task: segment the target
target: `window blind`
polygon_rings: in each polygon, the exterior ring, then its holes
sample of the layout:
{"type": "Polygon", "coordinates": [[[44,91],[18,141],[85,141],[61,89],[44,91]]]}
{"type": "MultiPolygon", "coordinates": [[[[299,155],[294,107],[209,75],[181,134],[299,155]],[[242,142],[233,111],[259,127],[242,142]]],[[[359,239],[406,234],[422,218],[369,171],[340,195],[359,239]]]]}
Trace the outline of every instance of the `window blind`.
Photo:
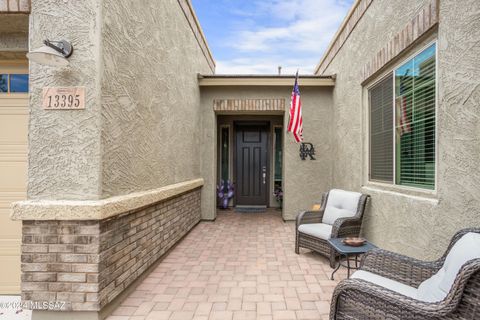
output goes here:
{"type": "Polygon", "coordinates": [[[369,90],[370,110],[370,180],[374,180],[393,183],[393,93],[393,76],[392,74],[369,90]]]}
{"type": "Polygon", "coordinates": [[[396,122],[395,127],[396,133],[396,184],[433,189],[435,185],[435,121],[436,89],[435,80],[436,76],[435,45],[433,45],[395,70],[395,102],[396,122]]]}

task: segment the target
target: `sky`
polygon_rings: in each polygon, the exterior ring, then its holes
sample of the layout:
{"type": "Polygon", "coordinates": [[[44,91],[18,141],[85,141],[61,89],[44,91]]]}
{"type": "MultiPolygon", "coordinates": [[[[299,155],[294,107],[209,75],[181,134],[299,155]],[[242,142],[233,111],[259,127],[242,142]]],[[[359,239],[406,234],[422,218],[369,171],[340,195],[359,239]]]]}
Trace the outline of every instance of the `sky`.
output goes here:
{"type": "Polygon", "coordinates": [[[277,74],[278,66],[282,66],[282,74],[294,74],[298,68],[301,74],[311,74],[353,3],[354,0],[191,0],[216,62],[216,74],[277,74]]]}

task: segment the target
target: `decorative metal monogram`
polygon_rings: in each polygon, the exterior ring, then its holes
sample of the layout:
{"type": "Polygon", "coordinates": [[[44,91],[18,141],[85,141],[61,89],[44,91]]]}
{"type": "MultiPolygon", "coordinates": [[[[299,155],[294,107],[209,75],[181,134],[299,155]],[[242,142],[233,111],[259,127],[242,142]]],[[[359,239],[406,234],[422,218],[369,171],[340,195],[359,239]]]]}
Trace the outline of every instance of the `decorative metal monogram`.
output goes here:
{"type": "Polygon", "coordinates": [[[310,158],[310,160],[316,160],[314,156],[315,155],[315,151],[314,147],[312,143],[305,142],[300,144],[300,158],[305,161],[308,155],[310,158]]]}

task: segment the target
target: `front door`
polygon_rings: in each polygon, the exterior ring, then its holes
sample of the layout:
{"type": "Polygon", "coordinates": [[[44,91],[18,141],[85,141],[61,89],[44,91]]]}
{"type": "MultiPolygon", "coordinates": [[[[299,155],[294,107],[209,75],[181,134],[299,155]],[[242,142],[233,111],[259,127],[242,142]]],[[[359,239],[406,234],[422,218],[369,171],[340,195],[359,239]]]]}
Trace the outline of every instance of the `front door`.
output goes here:
{"type": "Polygon", "coordinates": [[[236,124],[236,138],[235,167],[236,185],[235,189],[236,201],[236,205],[255,206],[267,206],[268,200],[268,188],[269,184],[268,165],[268,144],[269,128],[267,124],[244,123],[246,124],[236,124]]]}

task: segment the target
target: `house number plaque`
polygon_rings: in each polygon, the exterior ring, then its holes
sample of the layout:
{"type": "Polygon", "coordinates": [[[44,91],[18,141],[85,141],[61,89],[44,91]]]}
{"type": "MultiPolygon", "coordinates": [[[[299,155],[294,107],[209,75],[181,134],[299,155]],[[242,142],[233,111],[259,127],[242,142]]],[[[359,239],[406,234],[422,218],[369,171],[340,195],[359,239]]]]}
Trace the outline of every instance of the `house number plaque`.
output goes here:
{"type": "Polygon", "coordinates": [[[48,110],[76,110],[85,109],[85,87],[43,87],[43,109],[48,110]]]}

